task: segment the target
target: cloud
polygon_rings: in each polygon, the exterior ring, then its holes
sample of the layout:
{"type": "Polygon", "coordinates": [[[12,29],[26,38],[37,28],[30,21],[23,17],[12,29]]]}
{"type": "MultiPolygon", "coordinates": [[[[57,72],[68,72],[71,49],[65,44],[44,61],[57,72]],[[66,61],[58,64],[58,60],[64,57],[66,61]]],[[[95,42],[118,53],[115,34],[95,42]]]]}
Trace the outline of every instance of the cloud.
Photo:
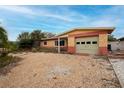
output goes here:
{"type": "Polygon", "coordinates": [[[63,17],[64,18],[68,19],[70,23],[79,22],[77,23],[81,22],[85,22],[89,20],[87,19],[89,19],[87,15],[83,14],[80,12],[78,12],[74,10],[67,6],[62,6],[64,7],[58,7],[58,9],[57,13],[63,17]],[[61,11],[61,12],[60,13],[60,11],[61,11]]]}
{"type": "Polygon", "coordinates": [[[86,20],[87,16],[84,15],[76,12],[76,11],[71,10],[67,7],[60,7],[58,8],[58,12],[55,12],[55,10],[48,11],[51,9],[49,8],[44,8],[46,9],[42,8],[38,9],[34,9],[30,7],[22,6],[0,6],[0,9],[3,10],[14,12],[18,14],[18,13],[21,14],[23,15],[21,16],[28,16],[30,18],[40,17],[39,16],[42,18],[43,17],[53,18],[59,20],[61,20],[67,22],[73,22],[82,21],[86,20]]]}
{"type": "Polygon", "coordinates": [[[103,27],[111,27],[111,26],[113,27],[117,26],[120,21],[119,19],[114,19],[114,20],[111,18],[107,18],[101,17],[101,18],[97,20],[97,19],[93,21],[91,23],[90,22],[91,26],[96,26],[100,27],[98,26],[103,27]]]}
{"type": "MultiPolygon", "coordinates": [[[[20,32],[25,30],[29,31],[29,30],[40,28],[43,30],[48,31],[58,32],[67,30],[71,28],[82,27],[106,27],[113,26],[117,28],[115,32],[114,30],[114,34],[117,36],[121,35],[121,36],[123,35],[118,33],[121,33],[123,31],[124,17],[124,11],[123,13],[124,6],[114,6],[108,7],[104,9],[97,11],[97,8],[94,9],[96,9],[95,12],[90,9],[88,11],[86,7],[85,10],[81,10],[73,9],[72,6],[51,6],[40,7],[24,6],[0,6],[0,10],[4,10],[4,12],[12,13],[12,15],[17,15],[17,17],[16,18],[12,17],[8,17],[6,18],[10,18],[12,21],[5,19],[6,24],[7,22],[7,28],[9,25],[9,29],[14,30],[14,29],[20,31],[20,32]],[[26,16],[26,19],[24,18],[23,17],[21,21],[21,16],[26,16]],[[27,19],[27,17],[33,19],[27,19]],[[83,12],[84,11],[86,12],[83,12]],[[120,28],[121,27],[123,28],[120,28]]],[[[2,20],[4,19],[0,19],[0,21],[2,20]]],[[[78,5],[77,7],[79,7],[78,5]]],[[[79,6],[81,7],[83,6],[79,6]]],[[[94,5],[93,7],[95,7],[94,5]]],[[[84,8],[80,8],[82,9],[84,8]]]]}
{"type": "Polygon", "coordinates": [[[2,10],[5,10],[18,13],[23,14],[21,15],[27,16],[27,14],[30,18],[31,16],[34,17],[32,16],[36,17],[39,16],[44,17],[48,17],[57,19],[62,20],[67,22],[68,21],[72,21],[70,19],[65,16],[57,14],[51,13],[48,11],[46,10],[48,9],[43,9],[37,10],[39,9],[33,9],[28,7],[22,6],[0,6],[1,11],[2,10]]]}
{"type": "Polygon", "coordinates": [[[35,14],[31,9],[21,6],[0,6],[0,9],[3,9],[9,11],[20,13],[32,15],[36,15],[35,14]]]}
{"type": "MultiPolygon", "coordinates": [[[[99,18],[97,17],[100,15],[92,17],[84,14],[82,14],[76,11],[72,10],[68,7],[64,6],[65,7],[59,7],[58,11],[56,10],[58,12],[54,12],[54,10],[50,11],[49,12],[49,8],[46,9],[42,8],[38,9],[34,9],[30,7],[22,6],[0,6],[0,9],[18,13],[22,14],[23,16],[27,16],[27,14],[30,18],[31,16],[34,17],[32,16],[37,17],[42,17],[40,18],[44,17],[53,18],[59,20],[61,20],[67,22],[76,22],[78,23],[89,22],[93,24],[95,24],[99,26],[101,24],[105,25],[107,23],[107,26],[110,22],[110,24],[112,23],[111,20],[105,20],[103,19],[109,18],[107,17],[112,17],[113,19],[114,15],[112,15],[118,12],[120,13],[119,10],[123,10],[122,8],[124,7],[120,6],[116,6],[115,8],[115,6],[107,10],[104,10],[101,17],[99,18]],[[95,19],[95,20],[92,19],[96,18],[95,19]],[[96,20],[99,19],[100,19],[101,20],[96,20]],[[105,21],[106,21],[106,23],[104,22],[105,21]],[[104,18],[105,16],[106,18],[104,18]]],[[[116,15],[117,17],[117,14],[116,15]]]]}

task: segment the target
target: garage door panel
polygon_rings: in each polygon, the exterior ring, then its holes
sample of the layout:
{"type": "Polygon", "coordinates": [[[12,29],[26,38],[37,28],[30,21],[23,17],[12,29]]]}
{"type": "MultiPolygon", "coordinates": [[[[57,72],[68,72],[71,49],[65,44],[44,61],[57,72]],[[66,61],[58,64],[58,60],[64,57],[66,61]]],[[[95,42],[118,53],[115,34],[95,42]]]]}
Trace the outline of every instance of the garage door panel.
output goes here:
{"type": "Polygon", "coordinates": [[[93,54],[97,54],[98,52],[98,50],[96,49],[92,50],[94,49],[89,50],[91,49],[83,49],[81,50],[77,50],[77,53],[84,53],[93,54]]]}
{"type": "Polygon", "coordinates": [[[77,38],[76,41],[76,53],[83,53],[96,54],[98,53],[98,37],[88,37],[84,38],[77,38]],[[78,41],[78,45],[77,43],[78,41]],[[80,45],[79,43],[80,41],[80,45]],[[83,43],[81,43],[82,41],[83,43]],[[85,42],[86,43],[84,43],[84,42],[85,42]]]}

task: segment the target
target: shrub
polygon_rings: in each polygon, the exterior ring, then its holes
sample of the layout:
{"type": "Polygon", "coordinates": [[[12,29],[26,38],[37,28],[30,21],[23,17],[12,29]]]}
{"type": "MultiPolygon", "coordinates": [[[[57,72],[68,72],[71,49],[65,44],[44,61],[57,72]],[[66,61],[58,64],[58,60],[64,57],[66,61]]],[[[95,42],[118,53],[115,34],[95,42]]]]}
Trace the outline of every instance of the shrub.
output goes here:
{"type": "Polygon", "coordinates": [[[33,41],[31,40],[23,40],[19,42],[19,48],[22,49],[31,49],[33,45],[33,41]]]}
{"type": "Polygon", "coordinates": [[[9,52],[13,52],[18,50],[18,42],[9,42],[9,52]]]}
{"type": "Polygon", "coordinates": [[[9,62],[12,62],[13,58],[12,56],[11,56],[0,56],[0,68],[5,66],[11,63],[9,62]]]}
{"type": "Polygon", "coordinates": [[[9,54],[7,52],[3,52],[3,54],[2,52],[0,56],[3,57],[7,56],[9,54]]]}
{"type": "Polygon", "coordinates": [[[17,57],[9,56],[0,56],[0,68],[6,67],[5,66],[10,64],[11,63],[17,62],[19,59],[17,57]]]}

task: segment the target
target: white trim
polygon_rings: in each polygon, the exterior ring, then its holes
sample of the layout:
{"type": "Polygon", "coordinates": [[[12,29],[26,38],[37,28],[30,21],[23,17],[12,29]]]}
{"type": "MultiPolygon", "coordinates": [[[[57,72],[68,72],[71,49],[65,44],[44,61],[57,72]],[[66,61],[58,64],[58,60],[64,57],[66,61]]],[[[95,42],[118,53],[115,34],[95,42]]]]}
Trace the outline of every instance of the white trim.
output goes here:
{"type": "Polygon", "coordinates": [[[58,36],[58,53],[60,53],[60,38],[58,36]]]}

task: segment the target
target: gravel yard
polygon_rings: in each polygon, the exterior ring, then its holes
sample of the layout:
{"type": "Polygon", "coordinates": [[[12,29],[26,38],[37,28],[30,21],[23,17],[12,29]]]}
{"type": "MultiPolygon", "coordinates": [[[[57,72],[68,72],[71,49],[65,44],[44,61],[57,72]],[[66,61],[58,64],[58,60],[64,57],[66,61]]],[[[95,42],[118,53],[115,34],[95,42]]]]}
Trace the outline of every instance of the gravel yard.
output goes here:
{"type": "Polygon", "coordinates": [[[92,88],[101,87],[120,87],[120,84],[119,84],[112,67],[108,61],[108,60],[102,57],[88,56],[75,55],[65,54],[44,53],[20,53],[12,55],[20,57],[24,60],[19,61],[21,62],[16,63],[17,65],[12,68],[6,75],[0,74],[0,87],[37,87],[35,88],[42,87],[48,88],[55,87],[53,88],[60,87],[74,87],[78,88],[85,87],[94,87],[92,88]]]}

